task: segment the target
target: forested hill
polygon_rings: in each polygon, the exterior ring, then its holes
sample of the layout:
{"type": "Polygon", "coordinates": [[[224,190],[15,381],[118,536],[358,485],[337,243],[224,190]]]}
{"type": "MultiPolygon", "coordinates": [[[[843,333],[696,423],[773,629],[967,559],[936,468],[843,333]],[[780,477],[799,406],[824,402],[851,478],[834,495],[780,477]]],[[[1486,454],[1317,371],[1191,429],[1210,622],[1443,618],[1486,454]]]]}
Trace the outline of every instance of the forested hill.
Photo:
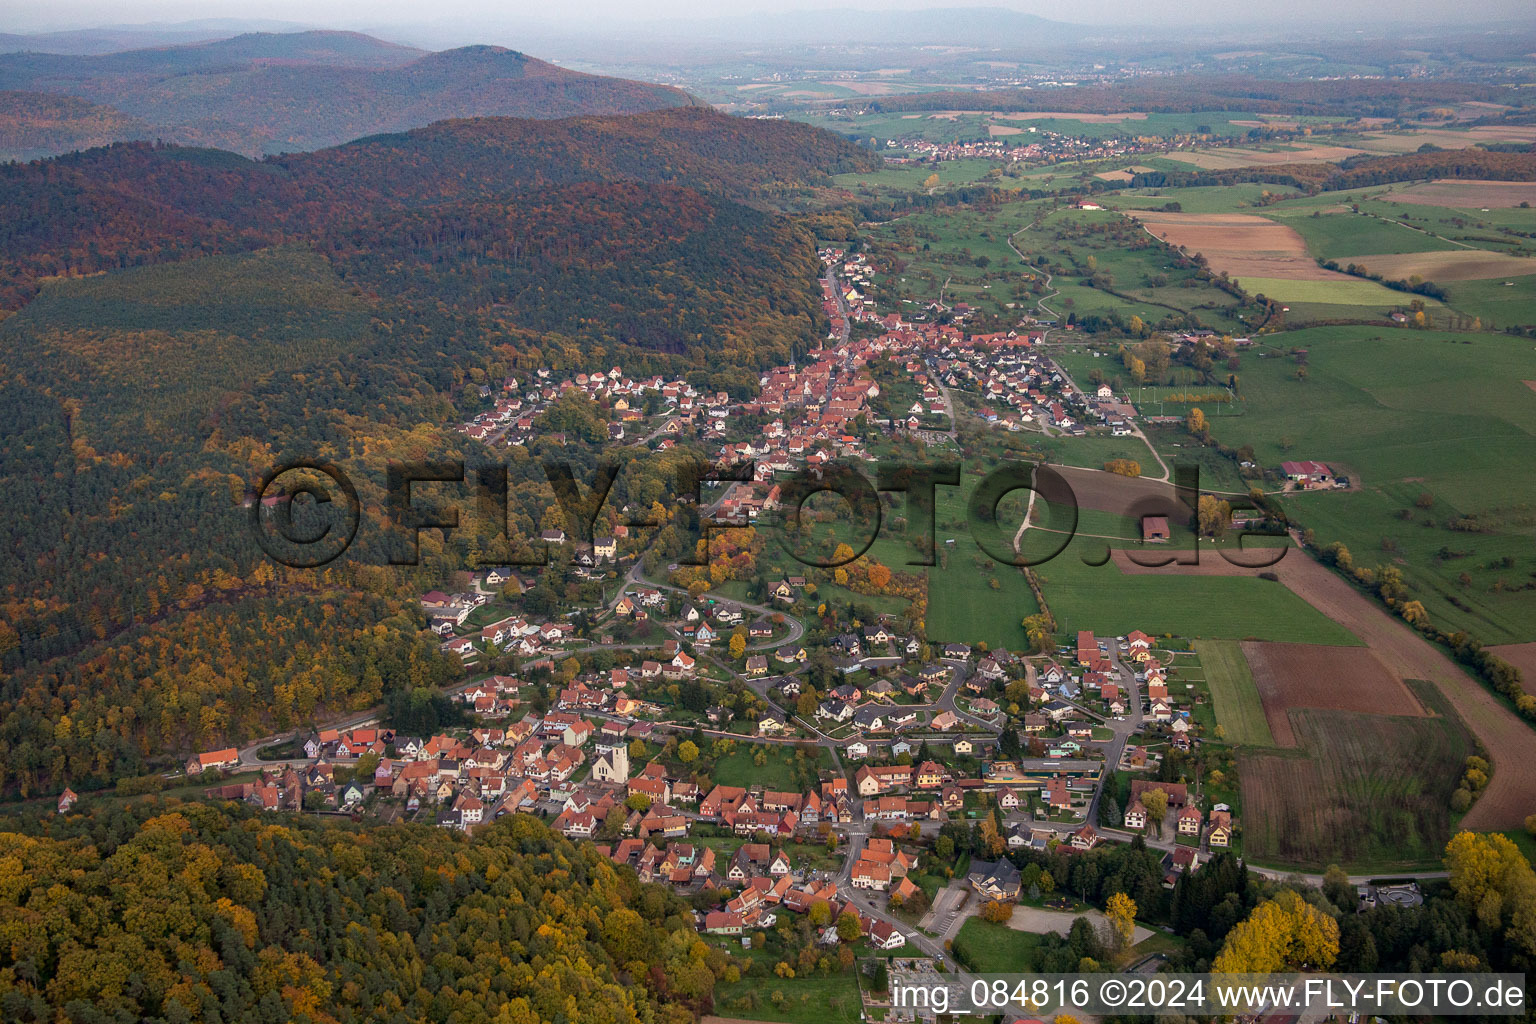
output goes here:
{"type": "Polygon", "coordinates": [[[710,1009],[714,980],[737,971],[726,954],[699,941],[688,905],[661,885],[639,885],[632,870],[616,867],[589,844],[575,845],[526,815],[477,828],[474,838],[430,825],[348,826],[295,815],[278,822],[235,804],[216,806],[150,802],[52,821],[43,836],[0,831],[0,861],[8,865],[0,898],[0,1003],[5,1021],[222,1021],[246,1024],[336,1024],[349,1021],[535,1024],[541,1021],[688,1024],[710,1009]]]}
{"type": "MultiPolygon", "coordinates": [[[[482,408],[478,386],[541,367],[567,371],[620,364],[629,375],[684,375],[709,391],[749,392],[760,369],[799,357],[825,334],[813,237],[804,226],[757,201],[874,158],[833,135],[807,126],[685,108],[624,117],[450,122],[314,153],[257,161],[215,150],[127,144],[0,170],[0,249],[7,316],[0,324],[0,659],[0,794],[88,788],[153,770],[170,758],[371,707],[402,689],[442,684],[461,671],[456,658],[442,655],[415,598],[466,565],[464,554],[427,547],[421,571],[388,570],[382,466],[389,459],[485,457],[453,427],[482,408]],[[358,485],[367,524],[346,557],[316,572],[276,568],[252,541],[241,499],[280,460],[317,457],[338,461],[358,485]]],[[[549,498],[538,444],[501,451],[514,483],[506,527],[512,551],[538,533],[549,498]]],[[[672,485],[667,457],[654,458],[618,483],[646,507],[672,485]]],[[[561,458],[591,457],[577,441],[606,441],[606,422],[578,411],[561,458]]]]}
{"type": "Polygon", "coordinates": [[[701,108],[680,108],[625,117],[584,117],[550,121],[486,118],[443,122],[408,132],[374,137],[319,152],[252,161],[227,152],[138,143],[117,145],[24,165],[0,166],[0,308],[14,308],[31,298],[41,277],[73,276],[215,252],[241,251],[286,240],[314,239],[357,218],[451,202],[506,199],[551,186],[591,181],[672,182],[741,199],[774,184],[818,179],[829,173],[872,167],[877,158],[828,132],[793,122],[735,118],[701,108]]]}
{"type": "Polygon", "coordinates": [[[154,139],[233,150],[249,156],[316,149],[379,132],[407,129],[443,119],[494,115],[539,118],[640,112],[692,104],[688,94],[671,87],[575,72],[502,47],[478,46],[428,53],[349,32],[307,32],[287,34],[252,34],[215,42],[89,56],[25,53],[0,55],[0,160],[66,152],[91,131],[113,124],[115,140],[154,139]],[[38,94],[88,101],[78,109],[45,104],[38,94]]]}

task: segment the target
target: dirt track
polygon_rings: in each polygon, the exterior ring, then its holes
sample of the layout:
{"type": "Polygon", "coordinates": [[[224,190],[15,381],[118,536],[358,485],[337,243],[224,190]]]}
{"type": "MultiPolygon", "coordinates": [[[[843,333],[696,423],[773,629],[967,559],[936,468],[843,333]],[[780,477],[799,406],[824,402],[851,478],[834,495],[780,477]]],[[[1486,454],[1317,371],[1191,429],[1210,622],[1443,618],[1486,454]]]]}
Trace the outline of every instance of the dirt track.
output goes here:
{"type": "MultiPolygon", "coordinates": [[[[1269,571],[1319,611],[1351,631],[1377,655],[1389,670],[1406,679],[1422,679],[1435,684],[1493,760],[1495,769],[1490,785],[1462,822],[1465,828],[1477,830],[1518,829],[1533,808],[1536,791],[1536,732],[1436,647],[1305,553],[1292,549],[1269,571]]],[[[1202,557],[1200,565],[1150,569],[1135,565],[1120,549],[1112,554],[1123,573],[1181,573],[1201,575],[1254,575],[1254,571],[1233,566],[1219,557],[1202,557]]]]}

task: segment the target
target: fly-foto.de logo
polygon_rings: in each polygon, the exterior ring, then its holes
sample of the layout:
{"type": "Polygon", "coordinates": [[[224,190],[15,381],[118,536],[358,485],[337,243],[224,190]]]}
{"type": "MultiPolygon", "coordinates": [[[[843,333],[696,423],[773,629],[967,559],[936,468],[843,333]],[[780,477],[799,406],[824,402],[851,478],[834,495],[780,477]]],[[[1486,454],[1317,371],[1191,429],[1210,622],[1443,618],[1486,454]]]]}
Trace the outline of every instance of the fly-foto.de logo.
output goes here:
{"type": "MultiPolygon", "coordinates": [[[[836,463],[773,476],[773,501],[755,506],[750,520],[727,507],[731,490],[762,479],[751,462],[724,467],[686,462],[673,476],[673,501],[691,514],[671,518],[692,534],[686,552],[706,551],[711,534],[748,526],[769,532],[787,556],[808,567],[831,569],[857,560],[883,535],[887,504],[899,510],[891,527],[912,549],[907,566],[937,565],[939,496],[963,485],[960,463],[882,463],[871,467],[836,463]],[[833,507],[844,539],[827,553],[808,527],[810,503],[820,495],[816,508],[833,507]]],[[[603,462],[590,471],[553,459],[540,465],[564,526],[532,538],[511,538],[507,529],[511,484],[507,465],[468,466],[460,460],[389,463],[384,474],[381,530],[385,530],[387,565],[418,565],[422,530],[440,530],[445,537],[460,529],[470,508],[505,541],[519,540],[523,554],[486,560],[483,565],[542,566],[573,557],[576,547],[591,544],[623,465],[603,462]]],[[[990,560],[1019,567],[1039,566],[1061,556],[1079,535],[1080,499],[1067,475],[1055,466],[1007,460],[981,473],[964,504],[964,532],[990,560]],[[1011,518],[1001,511],[1010,497],[1023,512],[1011,518]],[[1022,541],[1031,526],[1040,526],[1027,545],[1022,541]]],[[[248,503],[249,526],[257,543],[270,559],[294,568],[317,568],[335,561],[353,545],[364,517],[357,487],[338,465],[318,460],[294,460],[265,474],[248,503]]],[[[1113,511],[1140,531],[1141,542],[1125,552],[1140,567],[1199,564],[1201,496],[1198,465],[1175,465],[1171,484],[1137,488],[1113,511]],[[1174,546],[1174,524],[1179,524],[1192,542],[1174,546]]],[[[1284,524],[1271,519],[1235,533],[1236,545],[1219,548],[1221,556],[1240,568],[1263,569],[1278,563],[1286,547],[1244,548],[1241,539],[1284,533],[1284,524]]],[[[1075,556],[1094,566],[1110,561],[1108,542],[1081,545],[1075,556]]],[[[654,516],[632,515],[622,523],[633,532],[662,526],[654,516]]],[[[1223,496],[1224,508],[1266,511],[1243,497],[1223,496]]],[[[685,552],[679,564],[708,564],[685,552]]]]}

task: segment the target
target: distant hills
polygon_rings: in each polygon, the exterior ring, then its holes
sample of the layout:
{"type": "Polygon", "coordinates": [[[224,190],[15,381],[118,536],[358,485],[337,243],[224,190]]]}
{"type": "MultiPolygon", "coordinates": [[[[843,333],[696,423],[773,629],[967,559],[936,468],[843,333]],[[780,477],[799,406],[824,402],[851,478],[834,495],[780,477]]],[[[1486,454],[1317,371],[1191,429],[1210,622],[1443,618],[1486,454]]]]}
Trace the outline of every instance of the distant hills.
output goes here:
{"type": "Polygon", "coordinates": [[[199,19],[193,21],[96,26],[88,28],[19,34],[0,32],[0,53],[22,52],[87,55],[211,41],[251,32],[292,32],[305,30],[310,26],[267,19],[199,19]]]}
{"type": "Polygon", "coordinates": [[[501,47],[475,46],[433,53],[385,42],[356,32],[250,33],[212,42],[87,56],[25,52],[0,55],[0,159],[31,159],[107,142],[146,139],[220,148],[250,156],[317,149],[376,133],[406,130],[444,119],[492,115],[537,118],[642,112],[692,104],[690,96],[674,88],[575,72],[501,47]]]}
{"type": "Polygon", "coordinates": [[[745,119],[690,106],[627,116],[580,117],[555,120],[484,118],[445,121],[407,132],[367,137],[342,146],[255,161],[217,149],[126,143],[27,164],[0,165],[0,308],[14,308],[28,301],[44,276],[75,276],[318,237],[365,218],[447,204],[507,201],[547,189],[588,182],[640,182],[686,186],[740,199],[777,184],[816,181],[836,172],[871,169],[879,159],[829,132],[791,121],[745,119]]]}

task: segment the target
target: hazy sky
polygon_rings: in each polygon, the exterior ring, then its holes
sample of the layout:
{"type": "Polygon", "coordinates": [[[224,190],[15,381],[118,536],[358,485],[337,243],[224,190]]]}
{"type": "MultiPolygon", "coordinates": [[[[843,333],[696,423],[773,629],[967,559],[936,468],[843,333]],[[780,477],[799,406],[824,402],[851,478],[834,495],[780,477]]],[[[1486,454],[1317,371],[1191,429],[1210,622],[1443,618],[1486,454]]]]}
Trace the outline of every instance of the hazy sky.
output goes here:
{"type": "Polygon", "coordinates": [[[0,31],[30,31],[217,18],[277,19],[321,27],[356,28],[448,22],[511,25],[529,21],[578,32],[612,26],[616,22],[657,18],[704,17],[759,11],[786,12],[804,9],[865,9],[1005,6],[1065,22],[1142,25],[1221,20],[1281,22],[1324,21],[1359,24],[1376,13],[1398,21],[1449,21],[1471,15],[1482,21],[1524,19],[1536,24],[1532,0],[1478,0],[1470,6],[1462,0],[1231,0],[1040,0],[1033,2],[992,2],[979,0],[742,0],[728,4],[701,0],[598,0],[559,4],[471,0],[331,0],[51,0],[46,4],[17,0],[0,0],[0,31]]]}

